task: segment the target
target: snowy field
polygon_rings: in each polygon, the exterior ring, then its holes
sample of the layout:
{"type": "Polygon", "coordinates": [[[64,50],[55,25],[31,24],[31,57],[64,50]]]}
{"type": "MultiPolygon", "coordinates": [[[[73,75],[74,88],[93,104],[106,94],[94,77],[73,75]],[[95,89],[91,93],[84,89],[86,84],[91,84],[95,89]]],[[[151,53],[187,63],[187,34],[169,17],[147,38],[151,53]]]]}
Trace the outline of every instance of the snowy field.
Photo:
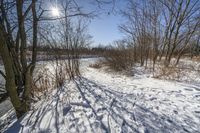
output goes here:
{"type": "MultiPolygon", "coordinates": [[[[73,82],[66,81],[65,87],[56,90],[46,99],[39,101],[34,107],[33,111],[28,112],[22,119],[9,126],[11,127],[4,132],[11,133],[16,133],[20,132],[25,133],[103,133],[189,133],[200,133],[200,84],[195,84],[184,82],[170,81],[156,79],[144,74],[135,74],[135,76],[127,76],[117,73],[107,72],[103,69],[95,69],[88,66],[96,61],[92,59],[84,59],[82,62],[82,77],[73,82]]],[[[1,121],[6,118],[9,112],[1,117],[1,121]]]]}

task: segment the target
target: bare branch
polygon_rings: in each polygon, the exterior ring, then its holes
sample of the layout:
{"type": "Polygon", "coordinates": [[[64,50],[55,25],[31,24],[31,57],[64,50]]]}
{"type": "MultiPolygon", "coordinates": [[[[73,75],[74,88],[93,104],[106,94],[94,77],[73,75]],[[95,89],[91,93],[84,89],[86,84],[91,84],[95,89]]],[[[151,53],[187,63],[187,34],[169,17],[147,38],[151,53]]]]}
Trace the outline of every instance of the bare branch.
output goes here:
{"type": "Polygon", "coordinates": [[[87,17],[91,17],[94,15],[92,13],[88,14],[89,13],[75,13],[77,14],[73,14],[65,16],[54,18],[47,18],[43,17],[42,19],[42,17],[38,20],[41,21],[49,21],[56,20],[60,20],[71,17],[80,16],[87,17]]]}
{"type": "Polygon", "coordinates": [[[2,70],[0,70],[0,76],[1,74],[4,78],[5,80],[6,78],[6,76],[2,70]]]}

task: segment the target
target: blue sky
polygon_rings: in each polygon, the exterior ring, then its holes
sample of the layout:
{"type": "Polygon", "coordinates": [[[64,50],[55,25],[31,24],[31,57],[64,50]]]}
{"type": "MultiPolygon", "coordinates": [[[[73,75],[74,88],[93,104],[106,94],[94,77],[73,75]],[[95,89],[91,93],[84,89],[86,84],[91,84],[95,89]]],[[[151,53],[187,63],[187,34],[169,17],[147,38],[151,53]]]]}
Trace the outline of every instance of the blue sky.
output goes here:
{"type": "MultiPolygon", "coordinates": [[[[75,0],[80,7],[82,7],[82,10],[86,12],[96,11],[94,13],[99,15],[91,20],[88,26],[90,26],[88,28],[89,34],[93,36],[93,42],[92,46],[95,46],[100,44],[105,45],[107,45],[115,40],[121,39],[123,36],[123,34],[119,31],[118,26],[119,24],[123,23],[123,19],[119,13],[116,12],[124,8],[126,4],[125,1],[127,0],[116,0],[114,7],[114,10],[112,10],[113,8],[113,4],[102,4],[100,9],[97,3],[95,3],[95,0],[75,0]],[[110,12],[112,13],[107,13],[110,12]]],[[[47,0],[47,3],[50,2],[48,6],[48,7],[54,5],[57,3],[62,2],[62,0],[47,0]]],[[[105,1],[107,0],[103,0],[105,1]]]]}
{"type": "Polygon", "coordinates": [[[123,35],[119,30],[118,25],[124,22],[124,21],[121,15],[118,13],[119,9],[123,9],[126,5],[125,0],[116,0],[115,7],[114,5],[116,13],[112,13],[108,14],[108,12],[112,9],[112,5],[106,6],[104,5],[105,8],[103,9],[104,11],[105,12],[98,17],[93,20],[92,20],[90,25],[89,28],[90,33],[93,37],[94,41],[94,45],[98,45],[99,43],[103,45],[106,45],[114,41],[115,40],[121,39],[123,36],[123,35]]]}
{"type": "MultiPolygon", "coordinates": [[[[95,42],[91,45],[97,45],[101,44],[103,45],[107,45],[115,40],[121,39],[123,36],[123,34],[119,31],[118,26],[120,24],[124,21],[122,17],[119,13],[119,9],[121,9],[125,8],[126,4],[126,0],[116,0],[113,11],[113,4],[102,4],[100,9],[95,3],[94,3],[88,3],[82,0],[76,0],[82,5],[84,9],[89,10],[97,10],[97,14],[101,14],[97,17],[93,19],[92,19],[90,24],[89,25],[89,32],[93,37],[93,42],[95,42]],[[107,13],[110,12],[112,13],[107,13]]],[[[94,0],[89,0],[87,1],[92,1],[94,2],[94,0]]]]}
{"type": "Polygon", "coordinates": [[[120,23],[122,19],[120,16],[121,15],[117,15],[109,14],[111,15],[105,14],[99,17],[92,20],[89,26],[89,31],[92,36],[93,36],[94,44],[94,45],[103,44],[101,45],[106,45],[110,43],[114,40],[116,40],[122,38],[122,33],[118,30],[118,26],[120,23]]]}

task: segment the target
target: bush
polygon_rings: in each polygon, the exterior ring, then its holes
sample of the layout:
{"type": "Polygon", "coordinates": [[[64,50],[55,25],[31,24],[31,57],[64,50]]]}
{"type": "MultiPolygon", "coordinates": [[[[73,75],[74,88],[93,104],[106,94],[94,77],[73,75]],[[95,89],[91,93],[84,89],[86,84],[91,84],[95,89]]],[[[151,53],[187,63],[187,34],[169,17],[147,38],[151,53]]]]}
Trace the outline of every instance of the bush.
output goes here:
{"type": "Polygon", "coordinates": [[[107,63],[110,68],[115,70],[118,71],[130,69],[134,64],[134,60],[133,55],[130,49],[113,49],[108,51],[107,51],[105,55],[105,58],[107,63]]]}

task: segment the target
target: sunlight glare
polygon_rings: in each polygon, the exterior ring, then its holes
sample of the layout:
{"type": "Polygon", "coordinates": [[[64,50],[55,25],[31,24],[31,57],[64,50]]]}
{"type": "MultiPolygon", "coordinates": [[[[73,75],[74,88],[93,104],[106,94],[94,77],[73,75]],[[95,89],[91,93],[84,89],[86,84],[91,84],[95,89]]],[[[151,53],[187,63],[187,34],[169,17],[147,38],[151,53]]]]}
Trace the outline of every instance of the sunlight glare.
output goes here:
{"type": "Polygon", "coordinates": [[[51,10],[53,16],[58,17],[59,16],[59,12],[58,8],[53,7],[51,10]]]}

